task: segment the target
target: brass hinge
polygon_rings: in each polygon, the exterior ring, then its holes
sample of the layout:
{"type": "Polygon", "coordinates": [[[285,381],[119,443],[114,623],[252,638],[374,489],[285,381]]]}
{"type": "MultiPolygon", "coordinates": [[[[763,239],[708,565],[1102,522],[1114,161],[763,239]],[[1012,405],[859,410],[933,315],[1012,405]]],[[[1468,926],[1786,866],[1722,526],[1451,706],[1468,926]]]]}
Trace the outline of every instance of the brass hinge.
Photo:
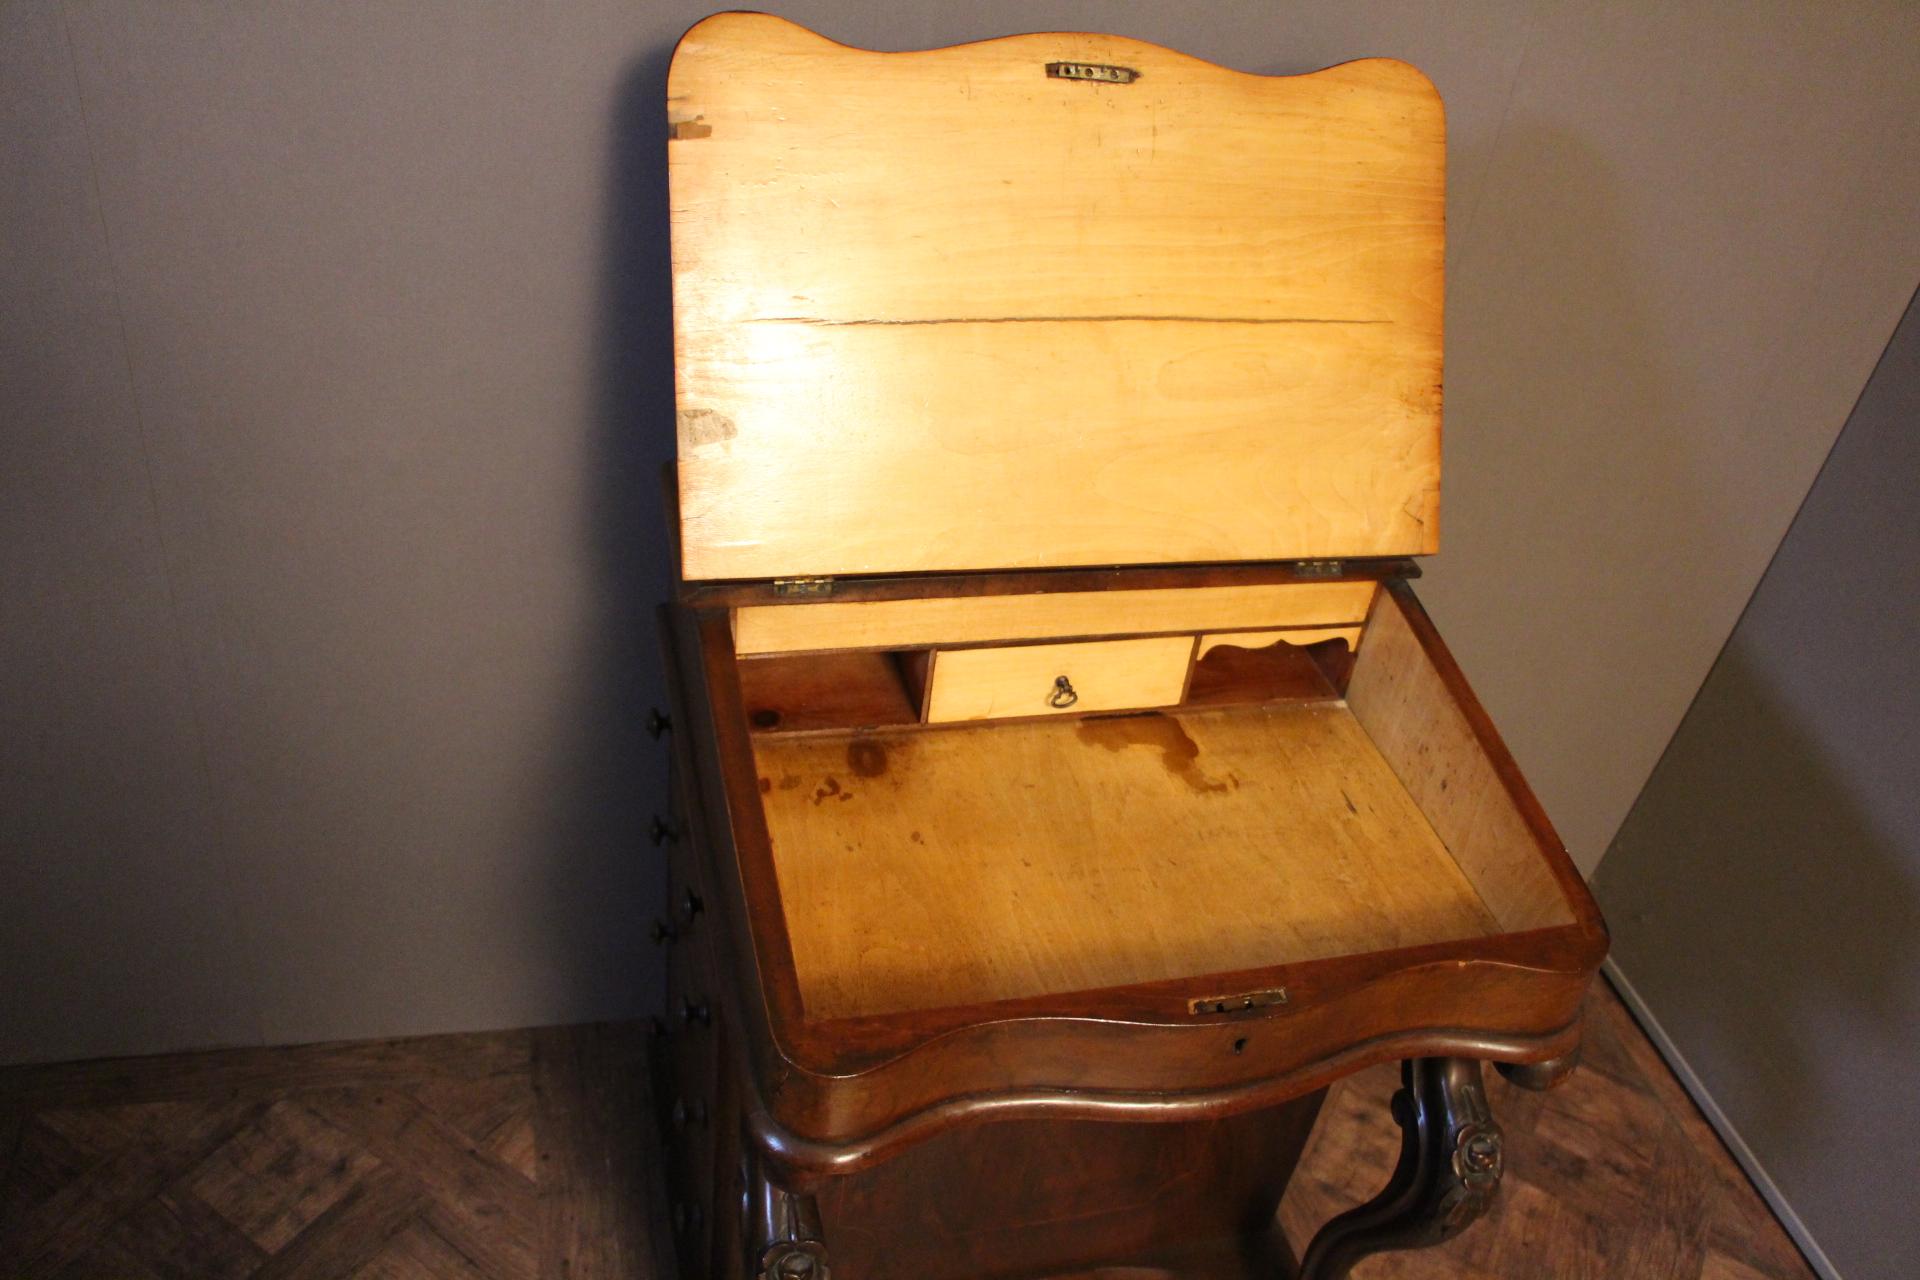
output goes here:
{"type": "Polygon", "coordinates": [[[1289,1001],[1287,990],[1283,987],[1231,995],[1204,997],[1188,1000],[1189,1013],[1194,1015],[1226,1013],[1285,1004],[1289,1001]]]}
{"type": "Polygon", "coordinates": [[[775,595],[782,597],[809,597],[826,596],[832,593],[834,580],[830,577],[801,577],[803,578],[775,579],[773,583],[775,595]]]}
{"type": "Polygon", "coordinates": [[[1336,559],[1325,559],[1321,560],[1304,560],[1295,562],[1293,567],[1297,576],[1315,578],[1339,577],[1344,571],[1344,562],[1336,559]]]}

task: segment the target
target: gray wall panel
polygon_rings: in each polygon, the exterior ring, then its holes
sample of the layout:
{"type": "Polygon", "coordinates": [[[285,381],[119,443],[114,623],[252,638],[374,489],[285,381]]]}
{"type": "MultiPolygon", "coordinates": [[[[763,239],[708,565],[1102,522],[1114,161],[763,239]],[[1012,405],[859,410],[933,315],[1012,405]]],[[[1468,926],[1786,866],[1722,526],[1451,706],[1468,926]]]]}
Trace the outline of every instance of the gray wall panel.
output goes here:
{"type": "Polygon", "coordinates": [[[184,652],[167,571],[66,33],[56,5],[22,4],[0,8],[0,413],[4,413],[4,451],[0,453],[0,1058],[115,1052],[144,1046],[252,1039],[259,1028],[242,994],[251,956],[206,783],[204,746],[184,680],[184,652]]]}
{"type": "Polygon", "coordinates": [[[1920,1275],[1920,1234],[1912,1230],[1912,1188],[1920,1169],[1920,1112],[1910,1104],[1909,1074],[1920,1053],[1920,690],[1910,672],[1920,637],[1920,533],[1914,497],[1920,474],[1920,307],[1903,322],[1753,599],[1602,865],[1595,882],[1615,933],[1615,959],[1717,1103],[1842,1274],[1854,1279],[1920,1275]]]}

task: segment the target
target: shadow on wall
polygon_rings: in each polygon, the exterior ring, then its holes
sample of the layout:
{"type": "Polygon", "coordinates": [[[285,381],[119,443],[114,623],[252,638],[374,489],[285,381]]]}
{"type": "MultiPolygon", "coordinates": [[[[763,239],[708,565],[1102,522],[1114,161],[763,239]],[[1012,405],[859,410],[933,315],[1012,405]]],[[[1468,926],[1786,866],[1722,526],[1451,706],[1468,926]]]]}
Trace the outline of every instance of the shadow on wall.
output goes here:
{"type": "Polygon", "coordinates": [[[1721,637],[1703,637],[1698,594],[1679,588],[1730,550],[1726,528],[1751,514],[1723,509],[1726,467],[1703,424],[1713,410],[1704,375],[1663,331],[1648,277],[1658,264],[1648,231],[1636,225],[1627,200],[1634,178],[1580,133],[1521,117],[1502,129],[1497,163],[1482,149],[1458,148],[1449,159],[1461,187],[1451,199],[1441,546],[1422,593],[1582,867],[1596,864],[1699,677],[1673,654],[1682,637],[1703,665],[1721,637]]]}
{"type": "Polygon", "coordinates": [[[1851,1080],[1820,1078],[1834,1054],[1813,1041],[1828,1026],[1897,1028],[1914,1024],[1912,976],[1920,965],[1920,900],[1896,833],[1879,830],[1754,662],[1744,655],[1736,633],[1595,879],[1615,933],[1618,962],[1669,1027],[1686,1027],[1694,1065],[1713,1078],[1716,1094],[1754,1150],[1812,1158],[1832,1145],[1827,1107],[1845,1108],[1851,1080]],[[1697,981],[1690,957],[1712,971],[1713,981],[1697,981]],[[1658,955],[1638,951],[1641,937],[1658,943],[1658,955]]]}
{"type": "Polygon", "coordinates": [[[646,937],[646,923],[665,909],[664,861],[646,838],[650,818],[667,807],[666,750],[644,732],[649,707],[666,705],[654,609],[671,591],[670,543],[661,493],[661,468],[675,453],[665,128],[666,75],[673,48],[666,44],[632,62],[612,103],[594,359],[594,418],[586,450],[585,506],[595,611],[570,702],[558,711],[561,745],[548,810],[554,816],[539,894],[552,935],[547,953],[569,957],[575,968],[557,995],[561,1007],[623,1017],[656,1010],[663,1004],[664,959],[646,937]],[[589,903],[593,919],[571,916],[589,903]]]}

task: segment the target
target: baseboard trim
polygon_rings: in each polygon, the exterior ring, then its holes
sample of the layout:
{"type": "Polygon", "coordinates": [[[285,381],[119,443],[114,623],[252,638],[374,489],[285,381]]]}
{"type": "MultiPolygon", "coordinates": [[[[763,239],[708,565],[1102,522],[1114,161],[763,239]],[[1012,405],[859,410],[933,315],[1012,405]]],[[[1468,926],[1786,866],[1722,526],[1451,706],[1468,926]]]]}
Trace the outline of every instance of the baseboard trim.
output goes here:
{"type": "Polygon", "coordinates": [[[1685,1089],[1821,1280],[1842,1280],[1839,1273],[1724,1112],[1631,982],[1611,957],[1602,963],[1603,972],[1650,1040],[1685,1089]]]}

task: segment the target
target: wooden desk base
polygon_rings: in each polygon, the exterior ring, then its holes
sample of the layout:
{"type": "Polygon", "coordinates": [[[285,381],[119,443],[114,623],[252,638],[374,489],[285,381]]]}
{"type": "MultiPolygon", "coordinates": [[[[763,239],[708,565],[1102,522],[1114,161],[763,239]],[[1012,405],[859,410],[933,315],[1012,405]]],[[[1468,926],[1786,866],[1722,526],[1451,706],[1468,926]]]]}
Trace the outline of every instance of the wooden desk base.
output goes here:
{"type": "MultiPolygon", "coordinates": [[[[1019,1120],[954,1128],[873,1167],[823,1181],[811,1195],[783,1190],[741,1135],[737,1089],[717,1080],[718,1105],[692,1122],[683,1109],[668,1108],[662,1117],[668,1148],[676,1151],[673,1217],[681,1275],[689,1280],[891,1280],[1341,1280],[1367,1254],[1439,1244],[1473,1223],[1492,1206],[1503,1170],[1503,1139],[1488,1109],[1479,1062],[1463,1059],[1408,1060],[1392,1111],[1404,1134],[1401,1156],[1383,1192],[1326,1224],[1297,1263],[1276,1221],[1277,1209],[1326,1094],[1324,1089],[1264,1111],[1215,1120],[1173,1123],[1019,1120]]],[[[1525,1088],[1551,1088],[1571,1070],[1570,1058],[1507,1073],[1525,1088]]],[[[656,1097],[672,1097],[673,1074],[656,1054],[656,1097]]]]}
{"type": "Polygon", "coordinates": [[[1324,1098],[1324,1089],[1280,1108],[1228,1119],[1175,1125],[1031,1120],[975,1125],[948,1131],[867,1172],[823,1184],[817,1198],[831,1262],[846,1277],[917,1277],[923,1280],[972,1280],[979,1277],[1100,1274],[1097,1266],[1175,1264],[1183,1254],[1216,1252],[1219,1242],[1241,1242],[1260,1264],[1248,1274],[1283,1276],[1285,1245],[1272,1226],[1276,1209],[1324,1098]]]}

